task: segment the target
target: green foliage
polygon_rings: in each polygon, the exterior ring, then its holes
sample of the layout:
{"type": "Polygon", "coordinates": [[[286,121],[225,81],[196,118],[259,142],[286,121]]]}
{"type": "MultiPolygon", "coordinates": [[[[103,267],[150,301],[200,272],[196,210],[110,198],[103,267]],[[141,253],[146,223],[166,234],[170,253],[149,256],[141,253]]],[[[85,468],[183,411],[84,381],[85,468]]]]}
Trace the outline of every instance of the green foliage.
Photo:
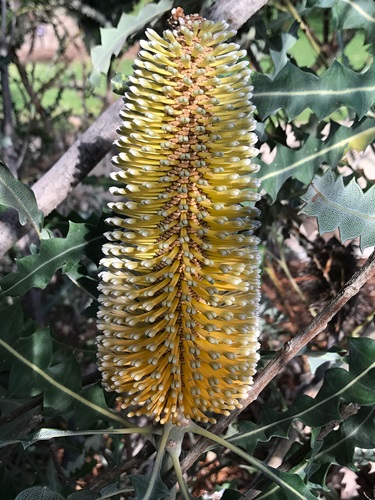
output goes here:
{"type": "MultiPolygon", "coordinates": [[[[284,439],[288,438],[291,425],[294,420],[298,420],[311,427],[322,427],[341,418],[339,411],[343,401],[349,403],[357,403],[361,405],[375,405],[375,381],[374,377],[375,361],[375,341],[370,339],[351,339],[349,350],[349,371],[344,368],[332,368],[326,372],[325,378],[322,386],[315,398],[304,395],[299,396],[287,411],[280,413],[264,408],[261,420],[255,424],[251,422],[244,422],[240,424],[240,434],[229,438],[229,442],[242,445],[249,453],[253,453],[259,441],[266,442],[276,436],[284,439]]],[[[363,447],[368,448],[371,444],[370,438],[363,447]]]]}
{"type": "MultiPolygon", "coordinates": [[[[358,301],[369,306],[362,320],[354,302],[340,311],[341,316],[270,383],[255,402],[230,426],[225,439],[191,423],[170,433],[170,428],[129,422],[115,409],[114,397],[103,392],[96,366],[94,325],[98,265],[105,232],[103,221],[92,220],[88,209],[83,221],[74,211],[65,216],[55,213],[46,220],[42,241],[16,250],[1,266],[0,291],[0,495],[1,499],[87,500],[129,497],[153,500],[174,496],[167,472],[174,468],[184,499],[201,493],[211,479],[210,467],[233,478],[218,486],[226,500],[239,499],[247,490],[261,500],[337,498],[330,475],[343,466],[356,471],[361,467],[357,450],[373,451],[375,416],[375,341],[364,336],[374,314],[369,292],[358,301]],[[179,462],[194,444],[193,434],[208,438],[214,453],[219,445],[232,451],[230,455],[219,450],[212,463],[198,461],[190,468],[186,485],[179,462]],[[291,443],[279,466],[272,466],[273,451],[291,443]],[[156,449],[153,468],[144,469],[156,449]]],[[[262,246],[264,289],[261,318],[263,335],[261,367],[267,363],[284,341],[296,334],[327,301],[318,286],[319,303],[307,288],[324,279],[331,299],[350,276],[344,246],[338,259],[320,243],[307,238],[303,221],[316,222],[320,234],[336,230],[342,242],[358,239],[361,250],[375,244],[375,181],[360,159],[373,161],[375,88],[374,41],[375,9],[373,0],[300,0],[268,4],[242,27],[236,42],[246,44],[253,69],[254,101],[257,109],[262,189],[262,246]],[[300,261],[293,272],[297,258],[285,241],[293,236],[309,260],[308,273],[300,261]],[[343,280],[337,285],[330,272],[336,265],[343,280]]],[[[10,67],[16,119],[25,136],[32,130],[31,144],[40,136],[44,146],[66,126],[68,114],[91,112],[98,102],[84,98],[87,91],[84,68],[67,70],[58,62],[49,78],[42,63],[26,68],[32,91],[29,96],[15,66],[10,67]],[[67,87],[76,79],[82,83],[82,93],[67,87]],[[72,93],[62,93],[60,82],[72,93]]],[[[132,14],[130,1],[116,27],[101,28],[102,43],[92,49],[93,80],[110,71],[111,61],[152,23],[157,31],[163,14],[172,8],[173,0],[162,0],[155,3],[139,2],[132,14]]],[[[13,177],[1,161],[0,166],[0,204],[18,210],[20,223],[30,222],[40,236],[44,222],[31,189],[13,177]]],[[[39,4],[23,1],[13,13],[17,28],[31,33],[42,19],[53,19],[54,0],[39,4]],[[35,20],[26,26],[28,9],[35,9],[35,20]]],[[[102,16],[119,20],[117,5],[111,18],[110,5],[89,8],[83,1],[81,14],[101,23],[102,16]]],[[[112,81],[115,92],[122,94],[127,84],[127,76],[118,72],[112,81]]],[[[98,176],[90,186],[108,183],[98,176]]],[[[192,3],[181,1],[187,13],[192,3]]],[[[76,2],[68,8],[79,11],[76,2]]]]}
{"type": "MultiPolygon", "coordinates": [[[[262,187],[271,197],[272,201],[276,200],[279,191],[284,182],[292,176],[305,185],[309,184],[320,167],[322,163],[335,167],[348,149],[361,149],[373,141],[375,134],[375,121],[372,119],[365,119],[360,122],[355,124],[351,127],[343,126],[339,126],[331,121],[331,130],[327,139],[323,141],[321,137],[316,138],[311,135],[300,149],[295,149],[281,145],[277,145],[276,159],[270,164],[261,163],[262,167],[257,177],[262,181],[262,187]]],[[[354,204],[358,203],[358,198],[353,200],[354,204]]]]}

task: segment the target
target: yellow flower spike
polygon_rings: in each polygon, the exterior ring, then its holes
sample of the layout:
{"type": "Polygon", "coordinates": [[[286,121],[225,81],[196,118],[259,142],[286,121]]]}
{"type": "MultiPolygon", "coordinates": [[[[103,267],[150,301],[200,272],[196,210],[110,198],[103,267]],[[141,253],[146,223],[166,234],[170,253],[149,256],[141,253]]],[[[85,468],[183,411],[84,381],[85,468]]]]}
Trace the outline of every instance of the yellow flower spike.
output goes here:
{"type": "Polygon", "coordinates": [[[241,405],[240,401],[250,388],[258,359],[258,322],[259,280],[257,238],[251,233],[258,225],[256,208],[242,203],[258,201],[258,181],[250,176],[258,169],[250,160],[256,155],[251,87],[249,83],[250,71],[238,44],[224,42],[234,35],[224,22],[214,23],[195,15],[184,15],[181,8],[173,10],[169,30],[161,37],[149,28],[135,64],[135,73],[129,79],[117,145],[119,153],[112,161],[121,170],[110,176],[122,186],[110,189],[121,200],[108,206],[114,211],[108,222],[114,229],[106,234],[108,241],[103,247],[105,256],[102,260],[98,321],[98,361],[105,389],[118,392],[122,408],[131,410],[128,415],[146,415],[158,422],[178,424],[186,417],[204,422],[215,421],[206,414],[225,414],[241,405]]]}

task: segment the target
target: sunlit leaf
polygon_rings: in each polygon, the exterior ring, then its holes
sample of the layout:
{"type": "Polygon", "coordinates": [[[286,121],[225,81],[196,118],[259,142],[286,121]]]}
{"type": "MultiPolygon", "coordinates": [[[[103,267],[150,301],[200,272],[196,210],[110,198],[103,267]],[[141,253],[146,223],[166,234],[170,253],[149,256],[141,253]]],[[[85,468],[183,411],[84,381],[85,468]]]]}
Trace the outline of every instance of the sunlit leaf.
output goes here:
{"type": "Polygon", "coordinates": [[[343,175],[337,176],[333,171],[329,170],[322,176],[316,176],[312,181],[307,192],[302,198],[306,204],[301,211],[307,215],[317,217],[320,234],[332,231],[338,228],[341,241],[343,242],[359,237],[361,250],[369,246],[375,245],[375,186],[373,186],[364,193],[354,178],[345,186],[343,175]]]}
{"type": "Polygon", "coordinates": [[[92,84],[97,85],[100,73],[107,74],[110,66],[111,59],[113,55],[117,56],[120,52],[128,38],[141,30],[149,23],[159,17],[165,12],[171,9],[173,3],[172,0],[162,0],[158,3],[153,3],[145,5],[135,17],[135,15],[123,13],[116,28],[101,28],[101,45],[96,46],[91,49],[91,57],[94,68],[93,74],[89,77],[92,84]]]}

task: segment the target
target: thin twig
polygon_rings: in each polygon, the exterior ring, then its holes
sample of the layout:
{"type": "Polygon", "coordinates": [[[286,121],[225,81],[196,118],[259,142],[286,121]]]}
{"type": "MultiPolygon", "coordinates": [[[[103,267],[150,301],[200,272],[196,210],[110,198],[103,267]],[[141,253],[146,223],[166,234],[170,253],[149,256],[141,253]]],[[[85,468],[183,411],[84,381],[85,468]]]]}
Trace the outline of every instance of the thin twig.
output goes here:
{"type": "MultiPolygon", "coordinates": [[[[353,296],[357,294],[362,287],[375,273],[375,250],[363,266],[359,269],[341,290],[313,320],[297,335],[291,340],[285,343],[270,362],[255,376],[253,386],[247,398],[242,401],[243,407],[235,410],[228,416],[224,416],[219,419],[216,424],[209,428],[210,432],[216,435],[220,435],[239,414],[258,397],[262,390],[280,373],[287,363],[301,351],[310,341],[324,330],[329,322],[353,296]]],[[[183,460],[181,466],[183,472],[187,471],[205,450],[209,444],[209,440],[205,439],[200,439],[183,460]]],[[[166,484],[170,486],[174,485],[176,481],[175,475],[171,474],[166,480],[166,484]]]]}

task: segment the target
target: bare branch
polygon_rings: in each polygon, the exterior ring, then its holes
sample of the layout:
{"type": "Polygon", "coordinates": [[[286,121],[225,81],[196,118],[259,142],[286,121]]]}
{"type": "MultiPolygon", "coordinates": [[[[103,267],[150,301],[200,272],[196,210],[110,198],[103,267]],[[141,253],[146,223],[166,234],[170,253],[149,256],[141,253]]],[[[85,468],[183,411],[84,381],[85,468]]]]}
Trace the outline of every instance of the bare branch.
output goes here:
{"type": "MultiPolygon", "coordinates": [[[[264,388],[280,373],[287,363],[301,351],[310,341],[324,330],[329,322],[353,296],[357,294],[362,287],[375,273],[375,250],[363,266],[353,276],[341,290],[317,316],[297,335],[291,340],[285,343],[275,356],[255,377],[253,386],[247,398],[242,400],[243,408],[234,410],[228,417],[222,417],[208,430],[217,435],[221,434],[236,417],[249,405],[256,399],[264,388]]],[[[181,463],[182,472],[186,472],[206,449],[209,443],[208,439],[200,439],[181,463]]],[[[176,482],[175,474],[171,474],[165,482],[171,488],[176,482]]]]}
{"type": "MultiPolygon", "coordinates": [[[[119,112],[122,106],[122,100],[120,99],[108,108],[82,135],[48,172],[41,177],[32,187],[40,210],[46,215],[53,211],[89,173],[110,150],[117,136],[116,129],[120,124],[119,112]]],[[[9,210],[0,218],[0,258],[4,255],[20,237],[28,232],[29,226],[20,226],[13,210],[9,210]]]]}
{"type": "Polygon", "coordinates": [[[232,29],[238,29],[251,17],[269,1],[267,0],[221,0],[223,1],[218,1],[210,8],[204,10],[202,15],[208,19],[215,21],[222,20],[226,20],[232,29]]]}

